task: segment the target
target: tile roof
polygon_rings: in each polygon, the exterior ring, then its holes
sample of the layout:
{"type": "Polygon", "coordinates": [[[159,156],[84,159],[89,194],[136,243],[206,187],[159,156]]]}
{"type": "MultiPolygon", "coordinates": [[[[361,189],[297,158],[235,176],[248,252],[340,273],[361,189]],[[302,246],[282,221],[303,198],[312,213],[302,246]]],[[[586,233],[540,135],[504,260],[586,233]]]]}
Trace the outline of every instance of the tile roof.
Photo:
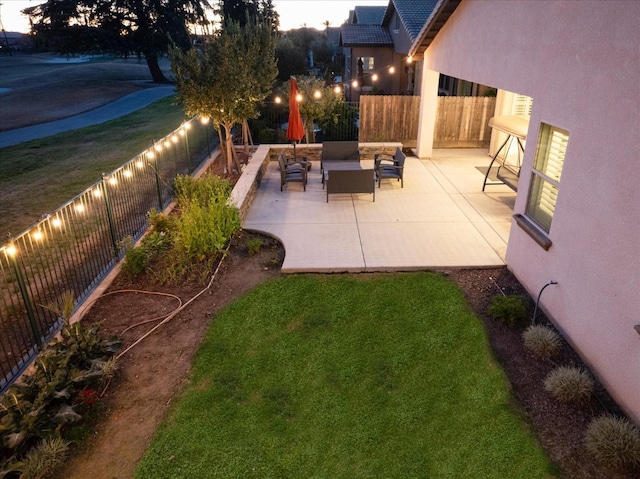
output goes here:
{"type": "Polygon", "coordinates": [[[387,8],[386,6],[355,6],[355,14],[353,18],[357,24],[381,25],[387,8]]]}
{"type": "Polygon", "coordinates": [[[348,47],[372,45],[379,46],[393,46],[393,40],[388,30],[380,25],[345,24],[341,28],[341,42],[343,46],[348,47]]]}
{"type": "Polygon", "coordinates": [[[403,25],[409,35],[411,41],[415,41],[426,22],[429,17],[438,3],[438,0],[391,0],[386,10],[383,22],[383,24],[387,24],[394,9],[398,14],[403,25]]]}

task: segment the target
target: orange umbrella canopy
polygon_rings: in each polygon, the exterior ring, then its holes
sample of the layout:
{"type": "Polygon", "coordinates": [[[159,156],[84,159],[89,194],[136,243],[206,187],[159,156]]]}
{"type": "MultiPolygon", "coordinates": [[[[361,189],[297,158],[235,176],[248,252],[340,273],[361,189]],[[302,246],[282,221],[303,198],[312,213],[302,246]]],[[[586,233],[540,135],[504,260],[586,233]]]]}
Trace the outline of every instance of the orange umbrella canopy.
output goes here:
{"type": "Polygon", "coordinates": [[[286,135],[288,139],[296,141],[301,141],[305,134],[297,100],[298,92],[298,87],[296,79],[292,77],[290,80],[289,117],[286,135]]]}

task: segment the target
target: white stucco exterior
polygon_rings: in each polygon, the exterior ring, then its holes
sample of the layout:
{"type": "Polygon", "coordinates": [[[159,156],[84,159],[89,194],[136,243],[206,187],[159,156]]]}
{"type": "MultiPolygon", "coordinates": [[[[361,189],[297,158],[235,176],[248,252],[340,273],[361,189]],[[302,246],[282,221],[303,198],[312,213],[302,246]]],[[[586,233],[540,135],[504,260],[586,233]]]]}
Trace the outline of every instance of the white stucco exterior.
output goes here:
{"type": "MultiPolygon", "coordinates": [[[[463,0],[424,54],[424,75],[432,71],[534,97],[527,144],[514,213],[525,215],[530,176],[541,122],[567,130],[569,138],[555,213],[548,237],[553,244],[547,252],[514,222],[512,226],[506,257],[508,266],[535,299],[541,287],[553,279],[558,285],[548,287],[542,295],[542,307],[633,421],[640,424],[640,336],[633,327],[640,323],[640,3],[631,0],[611,2],[591,1],[463,0]]],[[[423,145],[429,141],[421,130],[418,145],[423,145]]]]}

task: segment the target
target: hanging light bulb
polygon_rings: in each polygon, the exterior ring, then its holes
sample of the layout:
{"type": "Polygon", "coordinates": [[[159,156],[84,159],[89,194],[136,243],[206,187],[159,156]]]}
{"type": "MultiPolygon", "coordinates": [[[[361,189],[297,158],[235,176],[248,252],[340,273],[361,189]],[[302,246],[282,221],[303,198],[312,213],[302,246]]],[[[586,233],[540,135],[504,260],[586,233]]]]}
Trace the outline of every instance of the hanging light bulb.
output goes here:
{"type": "Polygon", "coordinates": [[[61,227],[62,223],[60,219],[58,218],[54,218],[51,222],[54,227],[59,228],[61,227]]]}
{"type": "Polygon", "coordinates": [[[109,185],[110,184],[113,186],[117,185],[117,181],[115,177],[113,176],[111,177],[110,177],[108,181],[109,181],[109,185]]]}
{"type": "Polygon", "coordinates": [[[164,142],[164,146],[167,148],[169,148],[171,145],[171,143],[167,138],[164,142]]]}
{"type": "Polygon", "coordinates": [[[181,128],[179,131],[179,135],[182,136],[186,135],[185,134],[185,129],[181,128]]]}
{"type": "Polygon", "coordinates": [[[316,99],[320,99],[322,96],[321,92],[318,90],[317,89],[314,93],[314,98],[316,99]]]}
{"type": "Polygon", "coordinates": [[[125,169],[123,172],[123,175],[128,178],[132,177],[132,173],[129,169],[125,169]]]}
{"type": "Polygon", "coordinates": [[[84,204],[80,203],[76,205],[75,208],[78,213],[83,213],[85,211],[85,207],[84,204]]]}
{"type": "Polygon", "coordinates": [[[352,82],[352,86],[355,88],[359,87],[358,86],[358,82],[357,80],[353,80],[352,82]]]}
{"type": "Polygon", "coordinates": [[[296,100],[297,102],[301,102],[303,99],[303,97],[299,92],[296,96],[296,100]]]}
{"type": "Polygon", "coordinates": [[[389,72],[390,74],[394,74],[395,72],[395,68],[394,66],[390,66],[389,68],[389,72]]]}
{"type": "Polygon", "coordinates": [[[17,248],[12,244],[11,244],[5,248],[6,253],[10,256],[15,256],[17,253],[17,248]]]}
{"type": "Polygon", "coordinates": [[[340,94],[341,93],[341,89],[339,85],[336,85],[334,88],[334,92],[337,94],[340,94]]]}
{"type": "Polygon", "coordinates": [[[186,131],[187,130],[191,129],[191,122],[186,122],[188,123],[184,123],[183,125],[186,131]]]}
{"type": "Polygon", "coordinates": [[[157,143],[154,145],[154,149],[158,152],[162,151],[162,147],[161,143],[157,143]]]}
{"type": "Polygon", "coordinates": [[[378,75],[374,73],[371,78],[372,78],[372,82],[373,80],[374,82],[378,80],[378,75]]]}
{"type": "Polygon", "coordinates": [[[408,64],[412,63],[413,59],[413,57],[412,56],[408,56],[407,59],[407,63],[410,63],[408,64]]]}
{"type": "Polygon", "coordinates": [[[274,102],[277,104],[281,104],[282,100],[281,97],[277,96],[274,98],[274,102]]]}
{"type": "Polygon", "coordinates": [[[204,116],[200,118],[200,122],[204,125],[208,124],[210,120],[210,118],[206,116],[204,116]]]}
{"type": "MultiPolygon", "coordinates": [[[[135,166],[139,169],[142,169],[144,166],[144,162],[140,159],[135,162],[135,166]]],[[[153,157],[150,158],[153,159],[153,157]]]]}
{"type": "Polygon", "coordinates": [[[32,238],[37,241],[43,240],[44,236],[40,229],[37,229],[36,231],[32,233],[32,238]]]}
{"type": "Polygon", "coordinates": [[[93,191],[93,195],[97,198],[101,197],[102,195],[101,189],[98,187],[96,187],[93,191]]]}

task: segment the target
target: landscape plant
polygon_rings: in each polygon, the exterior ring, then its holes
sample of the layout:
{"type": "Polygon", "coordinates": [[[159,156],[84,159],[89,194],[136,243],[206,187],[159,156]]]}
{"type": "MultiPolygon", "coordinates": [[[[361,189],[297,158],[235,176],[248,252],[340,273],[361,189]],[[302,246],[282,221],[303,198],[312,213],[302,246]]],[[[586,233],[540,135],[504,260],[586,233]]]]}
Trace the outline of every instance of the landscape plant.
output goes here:
{"type": "Polygon", "coordinates": [[[206,174],[196,179],[190,176],[178,175],[174,182],[177,206],[180,213],[176,215],[159,213],[153,209],[148,216],[151,230],[142,240],[138,247],[129,247],[126,252],[123,270],[134,277],[148,272],[161,282],[175,282],[189,277],[204,278],[210,271],[210,266],[219,259],[230,238],[240,227],[240,221],[237,209],[227,203],[233,187],[229,181],[210,174],[206,174]]]}
{"type": "Polygon", "coordinates": [[[579,405],[585,404],[591,399],[595,382],[587,372],[580,368],[569,366],[560,366],[551,371],[546,378],[544,382],[545,389],[555,398],[563,402],[573,403],[579,405]]]}
{"type": "Polygon", "coordinates": [[[67,448],[66,434],[73,435],[73,426],[84,419],[80,411],[87,415],[94,411],[97,400],[96,389],[106,384],[114,376],[116,369],[113,355],[119,343],[116,339],[106,340],[100,336],[98,325],[87,326],[79,322],[69,324],[73,306],[73,295],[67,292],[57,303],[47,306],[64,324],[59,336],[50,342],[34,363],[32,372],[26,374],[4,394],[0,398],[0,435],[5,446],[0,457],[3,477],[42,477],[38,471],[48,471],[65,456],[67,448]]]}
{"type": "Polygon", "coordinates": [[[626,471],[635,470],[640,473],[640,429],[626,419],[609,414],[600,416],[592,420],[587,429],[584,440],[586,448],[596,459],[602,465],[614,471],[626,471]]]}
{"type": "Polygon", "coordinates": [[[491,303],[487,309],[487,312],[490,316],[506,325],[515,325],[524,321],[528,317],[527,304],[524,297],[517,295],[510,295],[496,294],[493,298],[491,303]]]}
{"type": "Polygon", "coordinates": [[[525,347],[541,359],[550,360],[559,353],[562,345],[561,338],[555,331],[548,327],[541,325],[531,325],[526,329],[522,335],[525,347]]]}

